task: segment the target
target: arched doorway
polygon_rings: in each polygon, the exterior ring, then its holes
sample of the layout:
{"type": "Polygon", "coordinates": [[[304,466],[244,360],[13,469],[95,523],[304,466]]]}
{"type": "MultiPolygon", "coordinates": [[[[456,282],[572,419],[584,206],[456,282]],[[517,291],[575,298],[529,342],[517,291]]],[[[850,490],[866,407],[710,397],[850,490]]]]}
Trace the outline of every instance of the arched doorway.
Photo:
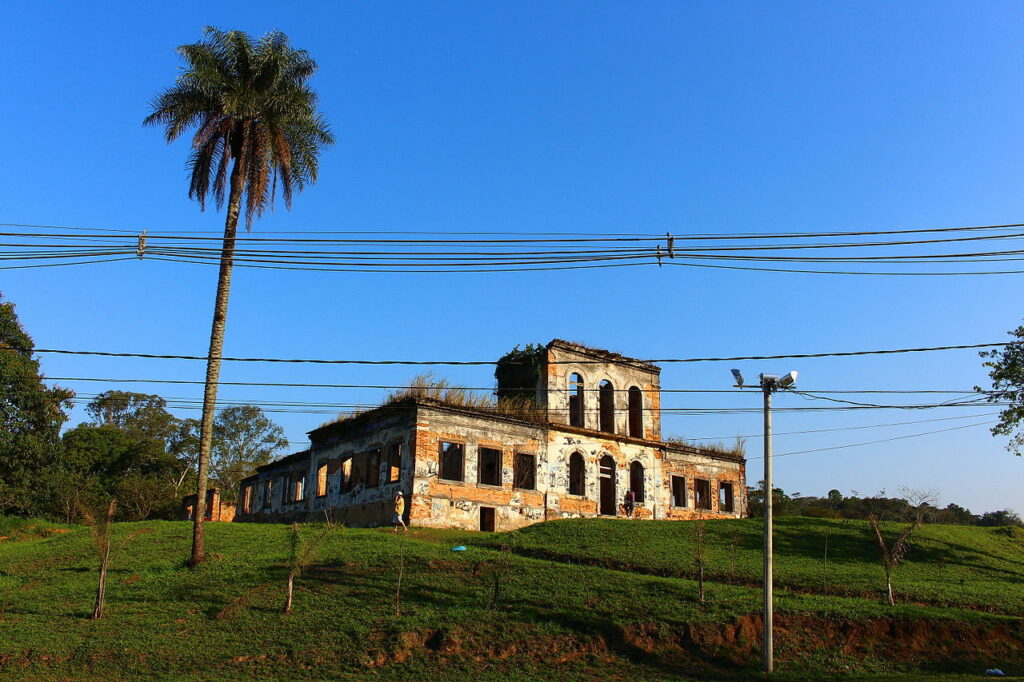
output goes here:
{"type": "Polygon", "coordinates": [[[616,476],[616,468],[614,459],[609,455],[605,455],[599,459],[599,481],[600,485],[599,494],[599,514],[614,516],[617,512],[617,504],[615,478],[616,476]]]}

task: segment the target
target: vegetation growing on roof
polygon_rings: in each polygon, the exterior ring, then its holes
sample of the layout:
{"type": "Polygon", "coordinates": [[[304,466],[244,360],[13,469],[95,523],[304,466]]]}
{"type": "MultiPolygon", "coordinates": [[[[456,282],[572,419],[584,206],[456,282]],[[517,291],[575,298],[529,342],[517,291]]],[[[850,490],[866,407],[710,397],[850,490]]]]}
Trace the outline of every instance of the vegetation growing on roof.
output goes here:
{"type": "MultiPolygon", "coordinates": [[[[377,407],[384,407],[412,399],[417,400],[433,400],[450,406],[466,408],[538,423],[542,423],[546,420],[543,411],[532,398],[520,394],[507,397],[497,397],[454,385],[444,378],[435,377],[433,373],[429,372],[414,376],[406,386],[389,393],[377,407]]],[[[348,413],[343,413],[333,420],[320,425],[320,428],[348,421],[376,408],[367,408],[348,413]]]]}
{"type": "Polygon", "coordinates": [[[709,453],[735,457],[745,457],[745,439],[741,438],[736,438],[735,443],[731,445],[719,442],[711,442],[701,443],[689,441],[680,436],[670,436],[665,438],[664,442],[671,445],[681,446],[709,453]]]}
{"type": "Polygon", "coordinates": [[[528,344],[522,348],[518,345],[499,359],[495,368],[495,377],[497,384],[496,395],[499,400],[525,398],[535,404],[536,400],[535,393],[540,378],[541,370],[546,354],[546,348],[539,344],[528,344]]]}

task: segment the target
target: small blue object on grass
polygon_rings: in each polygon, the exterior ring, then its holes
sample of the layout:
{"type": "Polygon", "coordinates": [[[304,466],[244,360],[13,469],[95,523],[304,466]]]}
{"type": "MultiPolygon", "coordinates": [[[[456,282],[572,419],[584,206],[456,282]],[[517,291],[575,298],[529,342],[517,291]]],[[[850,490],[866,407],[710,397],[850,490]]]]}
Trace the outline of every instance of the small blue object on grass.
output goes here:
{"type": "Polygon", "coordinates": [[[459,545],[452,548],[452,551],[466,551],[467,547],[463,545],[459,545]]]}
{"type": "Polygon", "coordinates": [[[993,676],[998,676],[1002,677],[1006,675],[1001,669],[993,668],[985,671],[986,675],[993,676]]]}

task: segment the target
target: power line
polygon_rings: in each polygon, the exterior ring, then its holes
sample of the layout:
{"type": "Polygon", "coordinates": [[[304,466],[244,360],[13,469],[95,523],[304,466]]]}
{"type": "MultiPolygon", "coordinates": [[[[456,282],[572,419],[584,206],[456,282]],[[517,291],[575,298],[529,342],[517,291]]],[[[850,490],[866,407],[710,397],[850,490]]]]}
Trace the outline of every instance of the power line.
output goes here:
{"type": "MultiPolygon", "coordinates": [[[[906,435],[872,441],[821,448],[790,452],[773,455],[773,459],[779,457],[828,451],[862,446],[894,441],[899,440],[965,429],[995,423],[993,420],[987,420],[982,422],[932,431],[906,435]]],[[[747,457],[748,460],[757,459],[763,459],[763,455],[747,457]]]]}
{"type": "MultiPolygon", "coordinates": [[[[392,390],[413,389],[421,387],[405,384],[344,384],[273,382],[218,381],[219,386],[234,386],[304,388],[359,389],[388,389],[392,390]]],[[[1003,393],[996,391],[952,390],[923,389],[919,390],[897,389],[845,389],[843,390],[819,390],[803,391],[804,393],[825,394],[941,394],[972,395],[976,394],[995,395],[1003,393]]],[[[45,381],[71,381],[113,383],[142,383],[188,385],[205,385],[205,381],[197,380],[77,377],[45,377],[45,381]]],[[[639,389],[642,393],[717,394],[733,394],[750,393],[742,389],[678,389],[661,387],[657,389],[639,389]]],[[[568,393],[570,389],[560,388],[506,388],[501,390],[527,394],[539,392],[556,393],[568,393]]],[[[493,386],[484,387],[464,386],[452,386],[452,388],[470,391],[491,392],[497,389],[493,386]]],[[[583,388],[585,393],[601,393],[601,388],[583,388]]],[[[614,393],[628,393],[631,389],[613,389],[614,393]]]]}
{"type": "MultiPolygon", "coordinates": [[[[788,435],[799,435],[843,431],[848,431],[908,425],[978,418],[977,414],[960,416],[889,423],[807,430],[780,432],[773,432],[775,436],[788,435]]],[[[719,441],[734,438],[747,438],[762,437],[761,433],[730,436],[700,437],[683,437],[687,441],[702,441],[706,440],[719,441]]]]}
{"type": "MultiPolygon", "coordinates": [[[[1004,347],[1014,342],[990,343],[857,351],[714,357],[636,359],[624,358],[625,362],[638,362],[650,364],[667,363],[682,363],[793,359],[861,356],[1004,347]]],[[[369,365],[454,366],[495,366],[499,361],[414,360],[319,359],[238,357],[221,357],[223,362],[305,363],[314,364],[369,365]]],[[[118,352],[35,348],[32,352],[57,354],[156,359],[174,359],[204,361],[208,360],[207,356],[118,352]]],[[[548,361],[548,364],[569,365],[607,364],[607,360],[548,361]]],[[[528,362],[510,361],[506,364],[528,364],[528,362]]],[[[2,351],[14,349],[0,349],[2,351]]]]}
{"type": "MultiPolygon", "coordinates": [[[[560,233],[361,231],[320,233],[347,236],[340,238],[277,236],[240,236],[235,254],[236,266],[272,269],[347,272],[432,273],[514,272],[665,265],[795,273],[921,276],[1021,274],[1024,270],[878,271],[753,266],[751,262],[803,264],[819,263],[860,265],[879,262],[914,264],[1007,262],[1024,260],[1024,249],[932,253],[870,253],[874,248],[898,249],[945,244],[1020,239],[1022,224],[872,231],[696,234],[560,233]],[[807,250],[838,252],[856,248],[861,255],[800,255],[807,250]],[[388,250],[364,250],[371,244],[388,250]],[[306,248],[284,249],[283,245],[299,245],[306,248]]],[[[24,229],[48,229],[52,232],[2,232],[9,242],[0,243],[0,260],[27,259],[61,259],[137,253],[151,260],[218,265],[220,258],[219,236],[195,236],[203,233],[172,234],[165,231],[147,231],[148,248],[143,247],[140,234],[101,228],[89,233],[87,228],[6,223],[2,225],[24,229]]]]}

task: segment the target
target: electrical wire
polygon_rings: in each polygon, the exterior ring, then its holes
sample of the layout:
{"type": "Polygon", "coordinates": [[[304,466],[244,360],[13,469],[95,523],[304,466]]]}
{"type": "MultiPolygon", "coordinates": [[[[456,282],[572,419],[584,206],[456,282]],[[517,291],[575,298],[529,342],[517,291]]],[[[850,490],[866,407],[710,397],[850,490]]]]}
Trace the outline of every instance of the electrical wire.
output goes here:
{"type": "MultiPolygon", "coordinates": [[[[621,357],[618,361],[648,364],[653,364],[739,361],[841,357],[896,354],[1004,347],[1014,342],[990,343],[853,351],[712,357],[636,359],[621,357]]],[[[295,358],[221,357],[222,362],[304,363],[313,364],[368,365],[451,366],[491,366],[502,364],[498,361],[417,360],[318,359],[295,358]]],[[[40,348],[34,348],[32,352],[39,353],[114,357],[124,357],[154,359],[173,359],[207,361],[207,356],[171,354],[136,353],[40,348]]],[[[606,364],[608,360],[567,360],[563,361],[550,361],[546,364],[568,365],[606,364]]],[[[529,361],[507,361],[508,365],[529,364],[529,361]]],[[[15,350],[1,347],[0,352],[15,350]]]]}
{"type": "MultiPolygon", "coordinates": [[[[359,389],[413,389],[422,387],[406,384],[339,384],[317,383],[263,382],[237,382],[217,381],[219,386],[285,387],[306,388],[359,389]]],[[[1001,391],[950,390],[923,389],[919,390],[894,389],[846,389],[842,390],[814,390],[802,392],[817,394],[947,394],[968,395],[979,394],[990,395],[1006,393],[1001,391]]],[[[137,383],[205,385],[206,381],[196,380],[78,377],[44,377],[48,381],[69,381],[115,383],[137,383]]],[[[637,389],[644,393],[749,394],[750,391],[739,389],[679,389],[663,388],[637,389]]],[[[569,393],[569,389],[559,388],[513,388],[502,389],[507,392],[528,394],[535,393],[569,393]]],[[[496,387],[452,386],[460,390],[475,391],[494,391],[496,387]]],[[[584,393],[601,393],[602,388],[583,388],[584,393]]],[[[634,388],[618,389],[605,389],[617,393],[627,393],[634,388]]]]}
{"type": "MultiPolygon", "coordinates": [[[[335,231],[322,233],[346,237],[244,236],[236,240],[233,258],[236,266],[280,270],[310,270],[340,272],[442,273],[513,272],[664,265],[811,274],[930,276],[1022,274],[1022,269],[929,270],[939,263],[969,264],[1024,261],[1024,249],[930,253],[918,249],[943,244],[1017,240],[1024,236],[1021,224],[998,225],[894,230],[768,233],[697,234],[593,233],[412,232],[335,231]],[[879,262],[926,268],[897,271],[798,267],[817,263],[861,265],[879,262]],[[808,250],[840,252],[836,255],[811,256],[800,253],[808,250]],[[794,267],[765,267],[751,263],[787,263],[794,267]],[[859,252],[856,256],[841,255],[850,248],[859,252]],[[891,253],[909,248],[919,250],[911,253],[891,253]],[[876,249],[887,249],[883,254],[870,254],[876,249]],[[371,244],[382,248],[367,251],[371,244]]],[[[197,236],[203,233],[130,232],[72,227],[6,223],[0,225],[23,229],[46,229],[50,232],[1,232],[0,259],[61,259],[136,252],[140,258],[168,262],[219,265],[222,254],[221,236],[197,236]]]]}
{"type": "MultiPolygon", "coordinates": [[[[872,441],[820,448],[789,452],[772,455],[772,459],[788,456],[838,450],[882,443],[936,434],[977,427],[997,423],[992,420],[987,420],[982,422],[926,432],[905,435],[872,441]]],[[[747,457],[746,460],[763,459],[764,455],[747,457]]]]}

